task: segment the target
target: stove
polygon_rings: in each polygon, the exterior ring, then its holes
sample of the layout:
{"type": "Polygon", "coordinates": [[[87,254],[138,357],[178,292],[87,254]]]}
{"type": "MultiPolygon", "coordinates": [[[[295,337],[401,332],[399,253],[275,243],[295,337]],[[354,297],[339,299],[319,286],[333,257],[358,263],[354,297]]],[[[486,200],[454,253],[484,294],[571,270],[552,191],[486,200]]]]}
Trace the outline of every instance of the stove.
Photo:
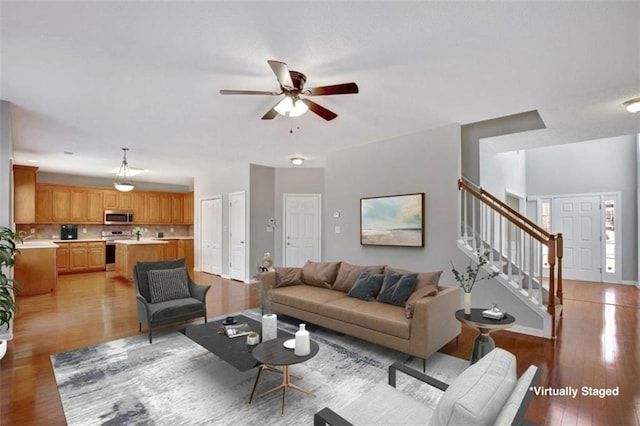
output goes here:
{"type": "Polygon", "coordinates": [[[122,231],[101,231],[101,239],[105,241],[106,246],[105,255],[105,260],[106,270],[109,271],[115,270],[115,251],[116,247],[115,242],[117,240],[127,240],[131,239],[132,234],[131,230],[126,230],[122,231]]]}

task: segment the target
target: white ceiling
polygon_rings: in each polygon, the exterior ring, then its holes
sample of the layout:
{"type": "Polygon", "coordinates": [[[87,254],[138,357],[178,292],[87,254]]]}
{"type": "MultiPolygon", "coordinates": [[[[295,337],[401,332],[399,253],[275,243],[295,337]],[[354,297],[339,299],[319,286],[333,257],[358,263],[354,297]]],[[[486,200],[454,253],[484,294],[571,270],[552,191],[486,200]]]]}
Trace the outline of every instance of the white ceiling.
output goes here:
{"type": "Polygon", "coordinates": [[[192,184],[192,178],[218,168],[249,163],[290,168],[289,156],[307,157],[304,167],[324,167],[325,153],[452,123],[462,124],[538,109],[548,129],[495,139],[496,145],[504,150],[640,133],[640,115],[626,112],[620,103],[640,95],[640,3],[636,2],[208,2],[173,1],[157,2],[1,2],[1,99],[11,102],[15,162],[22,163],[34,158],[42,171],[111,178],[121,159],[120,147],[130,147],[130,166],[150,170],[136,179],[161,183],[192,184]],[[280,117],[268,122],[259,118],[278,101],[270,96],[221,96],[219,89],[278,90],[276,79],[266,60],[277,59],[306,74],[308,87],[354,81],[360,86],[360,94],[318,97],[313,100],[340,115],[330,123],[309,112],[298,119],[280,117]]]}

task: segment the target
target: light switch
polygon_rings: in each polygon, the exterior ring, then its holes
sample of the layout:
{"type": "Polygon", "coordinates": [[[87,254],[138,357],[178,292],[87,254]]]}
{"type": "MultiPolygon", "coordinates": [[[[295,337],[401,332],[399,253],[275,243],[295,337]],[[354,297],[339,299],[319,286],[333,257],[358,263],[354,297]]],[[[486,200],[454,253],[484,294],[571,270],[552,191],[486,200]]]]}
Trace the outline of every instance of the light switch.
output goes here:
{"type": "Polygon", "coordinates": [[[340,233],[341,231],[341,230],[340,226],[335,226],[334,228],[334,232],[336,233],[340,233]]]}

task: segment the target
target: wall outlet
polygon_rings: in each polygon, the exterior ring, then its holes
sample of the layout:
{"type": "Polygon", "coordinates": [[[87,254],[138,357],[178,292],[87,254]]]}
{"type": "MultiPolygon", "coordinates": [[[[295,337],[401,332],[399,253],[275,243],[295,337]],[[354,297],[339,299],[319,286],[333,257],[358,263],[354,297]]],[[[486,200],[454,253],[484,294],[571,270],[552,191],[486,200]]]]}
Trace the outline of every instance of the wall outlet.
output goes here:
{"type": "Polygon", "coordinates": [[[339,226],[335,226],[334,228],[334,232],[336,233],[340,233],[341,231],[341,227],[339,226]]]}
{"type": "Polygon", "coordinates": [[[36,233],[36,229],[34,228],[30,228],[30,234],[34,234],[36,233]]]}
{"type": "Polygon", "coordinates": [[[84,233],[82,234],[86,234],[87,232],[87,228],[83,228],[82,232],[84,233]]]}
{"type": "Polygon", "coordinates": [[[172,226],[170,229],[171,234],[172,233],[174,232],[174,228],[172,226]]]}

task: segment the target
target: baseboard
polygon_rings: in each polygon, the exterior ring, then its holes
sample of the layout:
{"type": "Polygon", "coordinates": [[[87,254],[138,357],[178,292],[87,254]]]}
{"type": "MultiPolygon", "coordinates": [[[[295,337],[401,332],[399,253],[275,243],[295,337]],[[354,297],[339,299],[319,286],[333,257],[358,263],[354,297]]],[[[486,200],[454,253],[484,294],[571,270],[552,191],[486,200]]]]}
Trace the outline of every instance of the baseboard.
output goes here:
{"type": "Polygon", "coordinates": [[[231,277],[227,274],[221,274],[220,277],[224,279],[231,279],[231,277]]]}
{"type": "Polygon", "coordinates": [[[619,283],[623,285],[627,285],[634,286],[640,288],[640,283],[635,281],[625,280],[623,280],[619,283]]]}
{"type": "Polygon", "coordinates": [[[544,330],[540,329],[537,329],[520,325],[514,325],[514,326],[504,331],[510,331],[533,336],[547,339],[548,337],[544,335],[544,330]]]}

